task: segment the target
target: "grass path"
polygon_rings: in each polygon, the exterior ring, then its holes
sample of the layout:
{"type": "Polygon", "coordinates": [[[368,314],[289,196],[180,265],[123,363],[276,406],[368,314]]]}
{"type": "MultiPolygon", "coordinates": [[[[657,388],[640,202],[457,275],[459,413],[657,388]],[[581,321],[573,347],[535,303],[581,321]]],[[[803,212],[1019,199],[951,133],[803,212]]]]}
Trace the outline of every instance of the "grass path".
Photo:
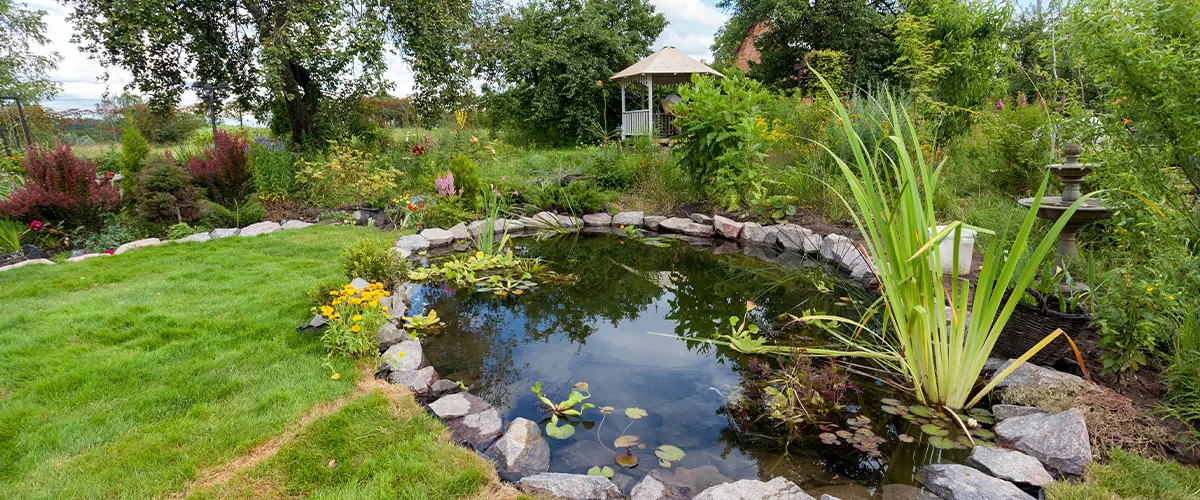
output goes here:
{"type": "MultiPolygon", "coordinates": [[[[352,397],[359,376],[351,361],[333,360],[343,379],[331,381],[318,341],[296,333],[293,327],[307,319],[309,306],[303,293],[319,280],[338,277],[337,253],[344,244],[379,232],[370,229],[317,226],[306,230],[136,250],[123,255],[52,266],[31,266],[0,274],[0,498],[152,498],[185,490],[198,476],[244,456],[283,432],[304,433],[304,416],[317,423],[340,415],[346,407],[327,415],[313,409],[341,398],[360,405],[366,396],[352,397]]],[[[445,429],[433,422],[394,419],[390,424],[418,440],[434,440],[445,429]]]]}

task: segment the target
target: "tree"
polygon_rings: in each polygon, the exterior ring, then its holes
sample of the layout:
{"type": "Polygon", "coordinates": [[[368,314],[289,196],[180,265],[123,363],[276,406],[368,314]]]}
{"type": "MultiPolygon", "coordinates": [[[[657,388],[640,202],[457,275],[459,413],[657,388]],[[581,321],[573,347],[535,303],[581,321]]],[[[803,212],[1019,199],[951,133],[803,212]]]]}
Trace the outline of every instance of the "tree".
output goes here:
{"type": "Polygon", "coordinates": [[[187,3],[167,0],[63,0],[75,8],[70,17],[80,30],[73,40],[104,63],[125,68],[133,74],[133,86],[149,97],[152,108],[164,109],[177,104],[188,80],[228,83],[231,94],[243,108],[257,109],[264,118],[274,108],[285,117],[293,142],[299,143],[314,133],[322,103],[331,98],[360,99],[390,86],[383,78],[389,44],[395,44],[417,74],[418,94],[430,100],[460,88],[465,79],[447,59],[462,47],[455,39],[469,19],[471,0],[373,0],[296,2],[287,0],[201,0],[187,3]]]}
{"type": "MultiPolygon", "coordinates": [[[[493,48],[496,64],[490,78],[499,91],[495,101],[501,121],[517,128],[531,138],[552,143],[576,142],[584,139],[602,123],[606,96],[604,88],[596,83],[607,81],[610,76],[650,53],[650,45],[666,26],[665,18],[646,0],[535,0],[499,17],[496,39],[503,41],[493,48]]],[[[607,91],[608,110],[619,110],[619,94],[607,91]]]]}
{"type": "Polygon", "coordinates": [[[0,0],[0,95],[16,96],[22,99],[26,105],[55,96],[60,88],[59,84],[49,80],[48,73],[56,69],[62,57],[56,52],[41,55],[33,50],[34,46],[46,45],[49,41],[46,35],[46,26],[42,18],[47,13],[43,10],[30,10],[23,8],[26,4],[18,4],[10,0],[0,0]]]}
{"type": "Polygon", "coordinates": [[[805,54],[812,52],[838,51],[847,56],[846,76],[849,84],[863,86],[887,77],[884,71],[895,58],[895,51],[888,27],[894,18],[897,8],[894,0],[722,0],[718,6],[731,12],[731,16],[716,37],[713,48],[719,64],[731,64],[736,57],[736,51],[751,28],[763,21],[770,29],[755,42],[762,61],[751,65],[749,76],[776,88],[791,88],[802,84],[797,79],[797,65],[805,61],[805,54]]]}

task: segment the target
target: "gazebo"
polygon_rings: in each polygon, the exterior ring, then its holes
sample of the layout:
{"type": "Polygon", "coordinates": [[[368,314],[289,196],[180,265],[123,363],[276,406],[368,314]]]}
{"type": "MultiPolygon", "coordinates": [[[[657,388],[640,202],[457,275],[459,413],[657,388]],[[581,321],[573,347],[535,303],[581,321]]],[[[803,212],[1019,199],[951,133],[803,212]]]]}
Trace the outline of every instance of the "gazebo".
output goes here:
{"type": "Polygon", "coordinates": [[[724,77],[721,73],[698,61],[678,51],[673,47],[668,46],[613,75],[610,80],[621,82],[621,106],[622,110],[621,131],[622,139],[635,135],[647,135],[656,136],[669,126],[670,112],[660,113],[655,110],[653,95],[653,84],[675,84],[690,81],[693,74],[708,74],[718,77],[724,77]],[[647,90],[647,109],[626,110],[626,86],[632,83],[643,85],[647,90]]]}

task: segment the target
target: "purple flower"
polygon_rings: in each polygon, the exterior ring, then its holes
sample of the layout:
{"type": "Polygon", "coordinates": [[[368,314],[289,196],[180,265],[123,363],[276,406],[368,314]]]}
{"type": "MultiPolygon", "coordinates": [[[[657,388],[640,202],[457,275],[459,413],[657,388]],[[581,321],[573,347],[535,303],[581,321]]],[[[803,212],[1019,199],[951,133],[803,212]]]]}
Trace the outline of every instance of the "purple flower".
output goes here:
{"type": "Polygon", "coordinates": [[[997,111],[1000,111],[1004,109],[1004,104],[1002,99],[998,99],[995,107],[997,111]]]}

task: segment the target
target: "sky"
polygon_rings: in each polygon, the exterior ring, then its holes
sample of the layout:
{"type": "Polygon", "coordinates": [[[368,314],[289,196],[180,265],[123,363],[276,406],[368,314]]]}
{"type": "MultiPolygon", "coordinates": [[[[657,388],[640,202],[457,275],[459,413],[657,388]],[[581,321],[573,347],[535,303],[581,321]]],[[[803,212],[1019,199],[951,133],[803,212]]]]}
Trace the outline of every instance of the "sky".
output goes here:
{"type": "MultiPolygon", "coordinates": [[[[44,52],[56,51],[63,57],[58,69],[50,74],[52,79],[61,83],[62,89],[57,98],[41,103],[55,109],[81,108],[93,109],[106,93],[118,95],[132,78],[128,72],[119,68],[107,68],[89,57],[70,41],[75,28],[66,19],[70,9],[50,0],[25,0],[30,8],[44,10],[48,13],[44,18],[51,43],[40,50],[44,52]],[[100,78],[108,74],[107,82],[100,78]]],[[[717,0],[649,0],[670,23],[652,47],[653,51],[669,45],[692,57],[712,61],[710,48],[715,34],[729,16],[714,7],[717,0]]],[[[410,94],[413,84],[412,71],[396,56],[389,56],[387,78],[395,84],[394,95],[410,94]]],[[[183,105],[197,102],[197,96],[189,90],[184,94],[183,105]]]]}

